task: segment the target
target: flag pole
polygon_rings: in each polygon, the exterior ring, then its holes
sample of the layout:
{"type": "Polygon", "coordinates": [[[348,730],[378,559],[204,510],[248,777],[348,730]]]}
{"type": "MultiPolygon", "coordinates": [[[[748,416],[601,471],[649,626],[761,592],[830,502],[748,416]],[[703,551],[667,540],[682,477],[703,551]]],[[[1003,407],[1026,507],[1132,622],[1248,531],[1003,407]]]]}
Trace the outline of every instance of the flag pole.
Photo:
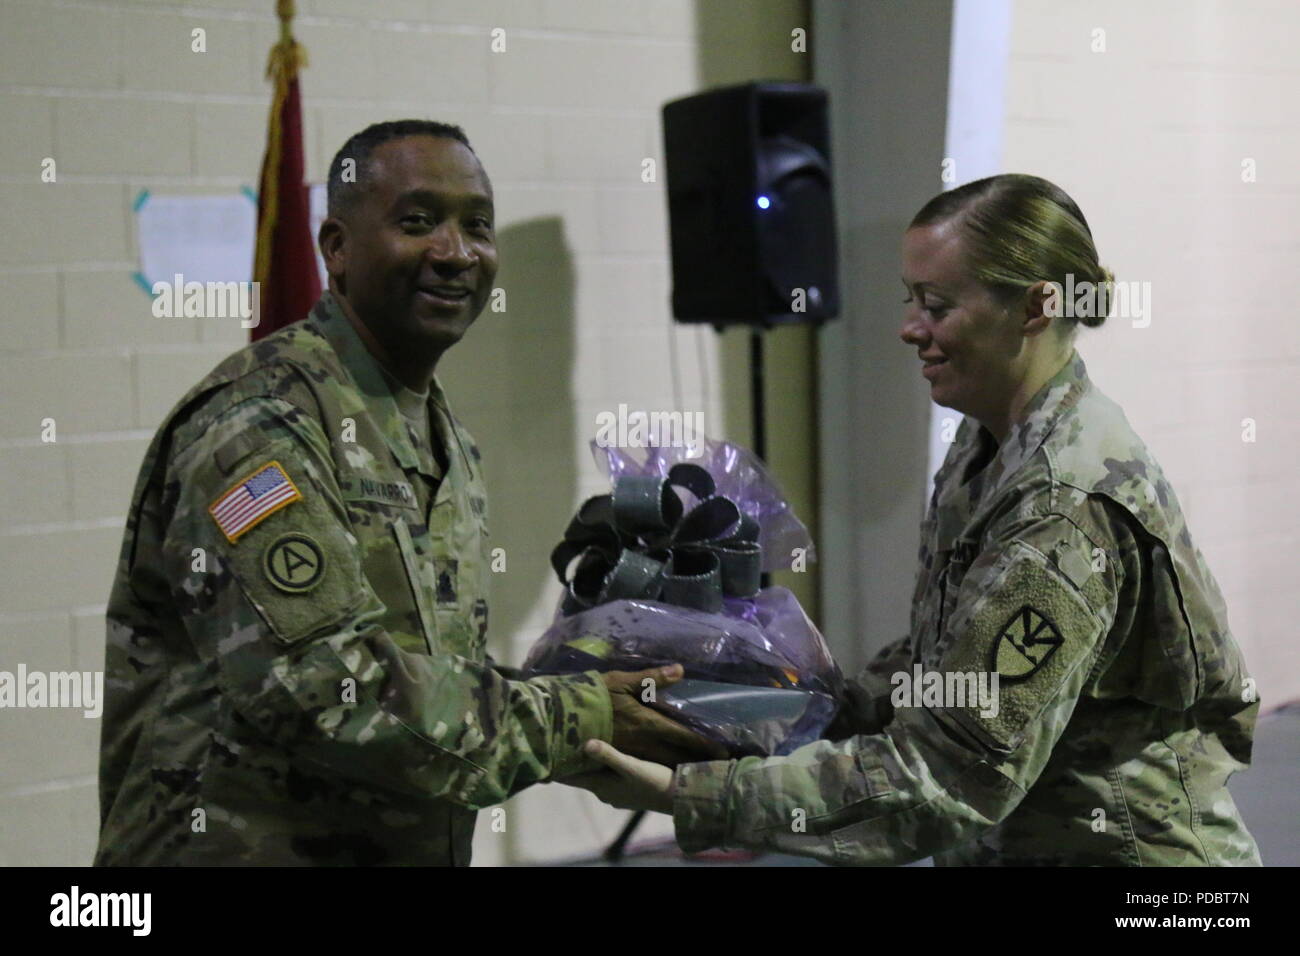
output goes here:
{"type": "Polygon", "coordinates": [[[294,0],[276,0],[275,10],[280,23],[280,36],[270,50],[265,75],[273,84],[266,150],[261,171],[258,195],[258,221],[253,277],[259,288],[262,320],[251,331],[253,341],[304,317],[321,293],[310,232],[310,213],[303,172],[302,118],[298,81],[299,70],[307,65],[306,51],[292,35],[292,21],[296,13],[294,0]]]}

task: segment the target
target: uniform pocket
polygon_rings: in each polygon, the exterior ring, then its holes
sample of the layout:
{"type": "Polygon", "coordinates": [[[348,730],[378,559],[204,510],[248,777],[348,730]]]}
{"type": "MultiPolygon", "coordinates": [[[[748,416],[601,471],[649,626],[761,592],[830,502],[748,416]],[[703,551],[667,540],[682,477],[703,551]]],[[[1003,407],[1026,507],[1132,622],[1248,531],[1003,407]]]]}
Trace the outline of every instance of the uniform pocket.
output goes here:
{"type": "Polygon", "coordinates": [[[403,519],[397,518],[391,526],[391,530],[401,555],[409,590],[417,612],[428,653],[433,656],[437,635],[436,619],[428,599],[428,585],[408,527],[403,519]]]}
{"type": "Polygon", "coordinates": [[[863,822],[864,818],[874,817],[870,804],[878,798],[893,793],[895,789],[884,767],[865,762],[860,752],[855,751],[850,754],[838,756],[828,766],[830,773],[829,779],[834,779],[835,773],[834,763],[845,763],[848,780],[836,781],[842,784],[846,799],[844,805],[828,813],[808,820],[807,825],[808,832],[817,835],[833,834],[863,822]]]}
{"type": "Polygon", "coordinates": [[[430,512],[427,543],[430,574],[429,599],[436,618],[438,640],[442,651],[481,660],[483,615],[475,610],[480,602],[486,600],[482,521],[470,504],[467,496],[462,495],[440,502],[430,512]]]}
{"type": "Polygon", "coordinates": [[[937,593],[935,623],[930,645],[931,652],[922,659],[927,667],[935,667],[949,645],[949,638],[945,631],[952,631],[957,623],[955,616],[959,610],[959,600],[965,578],[975,556],[974,544],[960,539],[949,554],[948,559],[936,582],[937,593]]]}

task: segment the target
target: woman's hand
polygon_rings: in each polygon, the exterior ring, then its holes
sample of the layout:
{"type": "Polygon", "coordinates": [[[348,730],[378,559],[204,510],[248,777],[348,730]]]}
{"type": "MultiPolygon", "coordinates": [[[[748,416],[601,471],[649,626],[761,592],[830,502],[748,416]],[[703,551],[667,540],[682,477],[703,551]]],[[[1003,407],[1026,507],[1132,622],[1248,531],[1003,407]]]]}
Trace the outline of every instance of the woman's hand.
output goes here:
{"type": "Polygon", "coordinates": [[[653,811],[672,814],[673,771],[662,765],[627,755],[607,743],[597,740],[589,740],[584,748],[587,755],[605,765],[606,769],[562,778],[561,782],[587,789],[604,802],[620,809],[653,811]]]}

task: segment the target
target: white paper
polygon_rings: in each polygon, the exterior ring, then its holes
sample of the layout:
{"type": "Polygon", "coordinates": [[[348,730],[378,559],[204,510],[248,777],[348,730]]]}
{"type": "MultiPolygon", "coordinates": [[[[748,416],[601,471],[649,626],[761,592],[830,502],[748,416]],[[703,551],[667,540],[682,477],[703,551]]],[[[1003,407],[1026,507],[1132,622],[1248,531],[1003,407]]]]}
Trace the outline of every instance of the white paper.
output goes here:
{"type": "Polygon", "coordinates": [[[149,195],[137,209],[137,226],[140,255],[140,272],[149,284],[160,281],[171,283],[177,273],[186,281],[211,282],[251,281],[255,246],[256,206],[246,195],[237,193],[223,196],[183,196],[149,195]]]}
{"type": "MultiPolygon", "coordinates": [[[[256,204],[247,193],[224,195],[146,195],[137,209],[137,228],[141,275],[149,286],[158,281],[171,283],[177,273],[186,281],[207,282],[251,281],[256,240],[256,204]]],[[[310,187],[310,220],[313,249],[316,234],[325,214],[326,188],[321,184],[310,187]]],[[[324,265],[317,250],[317,265],[324,289],[327,283],[324,265]]]]}

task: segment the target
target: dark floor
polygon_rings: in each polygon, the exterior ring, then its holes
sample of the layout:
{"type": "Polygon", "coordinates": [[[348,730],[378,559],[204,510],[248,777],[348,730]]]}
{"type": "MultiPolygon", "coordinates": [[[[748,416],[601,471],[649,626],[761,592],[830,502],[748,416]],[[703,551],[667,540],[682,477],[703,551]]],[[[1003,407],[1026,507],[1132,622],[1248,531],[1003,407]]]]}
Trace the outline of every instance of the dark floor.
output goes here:
{"type": "Polygon", "coordinates": [[[1258,723],[1251,769],[1230,780],[1229,788],[1248,827],[1256,839],[1264,866],[1300,866],[1300,702],[1293,703],[1262,717],[1258,723]]]}
{"type": "MultiPolygon", "coordinates": [[[[1230,790],[1248,827],[1257,840],[1264,866],[1300,866],[1300,702],[1294,702],[1259,718],[1251,769],[1231,779],[1230,790]]],[[[756,856],[738,853],[716,854],[694,858],[688,863],[671,842],[652,846],[637,846],[619,865],[629,866],[728,865],[767,866],[820,866],[811,859],[771,854],[756,856]]],[[[575,861],[570,865],[589,866],[610,865],[600,861],[575,861]]],[[[909,865],[930,867],[933,863],[928,859],[909,865]]]]}

